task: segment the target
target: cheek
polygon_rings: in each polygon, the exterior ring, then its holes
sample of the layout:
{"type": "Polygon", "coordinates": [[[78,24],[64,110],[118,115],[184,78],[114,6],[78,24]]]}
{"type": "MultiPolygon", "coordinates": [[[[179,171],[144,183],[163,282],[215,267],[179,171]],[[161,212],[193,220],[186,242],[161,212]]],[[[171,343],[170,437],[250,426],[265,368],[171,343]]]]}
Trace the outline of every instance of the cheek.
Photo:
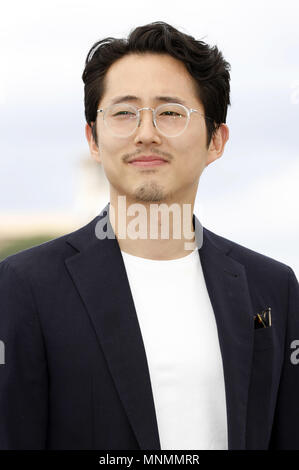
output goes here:
{"type": "Polygon", "coordinates": [[[122,158],[125,153],[124,148],[124,144],[119,142],[115,143],[115,140],[111,139],[110,140],[106,139],[102,139],[102,143],[100,145],[100,155],[102,163],[103,168],[106,176],[109,181],[114,185],[120,184],[124,179],[126,175],[126,166],[123,162],[122,158]]]}
{"type": "Polygon", "coordinates": [[[115,144],[115,141],[112,139],[107,139],[107,137],[102,137],[100,141],[99,142],[99,150],[102,161],[104,166],[108,168],[111,168],[115,166],[119,160],[120,150],[119,145],[115,144]]]}
{"type": "Polygon", "coordinates": [[[178,170],[183,177],[188,177],[192,179],[199,176],[203,170],[204,166],[204,155],[202,150],[197,141],[192,144],[185,145],[180,149],[176,148],[176,152],[178,160],[178,170]]]}

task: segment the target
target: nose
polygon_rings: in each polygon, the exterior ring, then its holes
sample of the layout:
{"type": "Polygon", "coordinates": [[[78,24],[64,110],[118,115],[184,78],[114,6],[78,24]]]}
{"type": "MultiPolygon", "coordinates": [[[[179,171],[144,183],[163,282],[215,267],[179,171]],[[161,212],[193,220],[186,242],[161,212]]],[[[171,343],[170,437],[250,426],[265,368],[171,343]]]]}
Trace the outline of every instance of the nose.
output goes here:
{"type": "Polygon", "coordinates": [[[135,143],[140,142],[156,142],[160,144],[161,138],[157,129],[155,126],[153,118],[153,108],[142,108],[139,110],[140,114],[140,121],[138,126],[135,132],[135,143]]]}

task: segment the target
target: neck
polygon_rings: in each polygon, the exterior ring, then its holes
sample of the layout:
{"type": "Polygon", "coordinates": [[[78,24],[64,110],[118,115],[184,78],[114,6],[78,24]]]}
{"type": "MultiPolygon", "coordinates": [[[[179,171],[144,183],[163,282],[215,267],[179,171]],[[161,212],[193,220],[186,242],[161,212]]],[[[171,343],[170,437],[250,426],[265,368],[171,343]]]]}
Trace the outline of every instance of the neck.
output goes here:
{"type": "Polygon", "coordinates": [[[168,260],[180,258],[188,255],[196,248],[193,221],[194,200],[190,201],[170,202],[141,202],[131,201],[128,197],[119,195],[110,199],[109,219],[119,244],[121,250],[132,255],[150,259],[163,260],[168,260]]]}

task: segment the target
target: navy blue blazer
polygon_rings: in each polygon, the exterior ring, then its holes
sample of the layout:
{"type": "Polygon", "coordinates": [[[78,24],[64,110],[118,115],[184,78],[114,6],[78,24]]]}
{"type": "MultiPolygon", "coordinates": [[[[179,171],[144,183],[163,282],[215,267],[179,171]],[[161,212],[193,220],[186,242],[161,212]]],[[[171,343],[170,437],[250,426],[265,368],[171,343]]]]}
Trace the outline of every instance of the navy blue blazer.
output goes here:
{"type": "MultiPolygon", "coordinates": [[[[0,263],[0,338],[6,358],[0,365],[0,449],[46,449],[161,450],[147,359],[136,312],[121,252],[116,238],[99,239],[95,234],[96,223],[109,209],[109,203],[102,213],[85,226],[73,232],[10,256],[0,263]]],[[[292,341],[299,340],[299,285],[294,273],[289,266],[244,247],[203,228],[203,245],[198,251],[208,292],[215,315],[224,371],[227,411],[228,449],[299,449],[299,366],[292,341]],[[270,305],[272,312],[272,326],[258,329],[254,328],[254,316],[270,305]]]]}

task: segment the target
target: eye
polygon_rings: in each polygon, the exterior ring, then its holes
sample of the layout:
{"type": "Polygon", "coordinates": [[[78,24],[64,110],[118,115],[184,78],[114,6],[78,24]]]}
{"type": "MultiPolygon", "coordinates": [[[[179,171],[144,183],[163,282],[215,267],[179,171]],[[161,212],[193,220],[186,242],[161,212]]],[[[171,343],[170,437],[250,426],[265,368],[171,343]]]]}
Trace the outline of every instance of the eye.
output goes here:
{"type": "Polygon", "coordinates": [[[121,111],[115,114],[114,115],[114,116],[123,115],[134,115],[135,117],[135,113],[132,113],[128,111],[121,111]]]}
{"type": "Polygon", "coordinates": [[[166,111],[164,112],[163,112],[159,115],[168,115],[175,116],[173,115],[177,116],[181,116],[182,115],[173,111],[166,111]]]}
{"type": "Polygon", "coordinates": [[[172,117],[175,113],[176,116],[180,116],[180,114],[179,114],[174,111],[164,111],[162,114],[172,115],[172,117]]]}

